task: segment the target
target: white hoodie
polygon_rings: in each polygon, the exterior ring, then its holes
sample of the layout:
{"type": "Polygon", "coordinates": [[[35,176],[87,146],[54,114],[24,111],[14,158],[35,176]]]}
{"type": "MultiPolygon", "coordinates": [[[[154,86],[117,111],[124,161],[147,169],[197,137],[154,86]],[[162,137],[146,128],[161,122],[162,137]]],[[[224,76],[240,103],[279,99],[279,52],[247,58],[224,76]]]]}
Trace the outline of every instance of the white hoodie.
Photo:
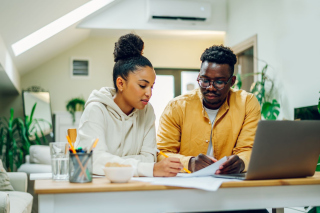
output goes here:
{"type": "Polygon", "coordinates": [[[102,168],[108,162],[116,162],[122,164],[131,164],[135,169],[134,176],[153,176],[153,167],[156,160],[156,148],[155,119],[154,111],[152,106],[149,102],[143,110],[134,109],[130,115],[126,115],[113,100],[115,93],[115,89],[104,87],[100,91],[94,90],[86,103],[84,112],[81,118],[79,126],[77,140],[75,146],[89,149],[94,138],[99,138],[99,141],[93,153],[93,174],[104,175],[102,168]]]}

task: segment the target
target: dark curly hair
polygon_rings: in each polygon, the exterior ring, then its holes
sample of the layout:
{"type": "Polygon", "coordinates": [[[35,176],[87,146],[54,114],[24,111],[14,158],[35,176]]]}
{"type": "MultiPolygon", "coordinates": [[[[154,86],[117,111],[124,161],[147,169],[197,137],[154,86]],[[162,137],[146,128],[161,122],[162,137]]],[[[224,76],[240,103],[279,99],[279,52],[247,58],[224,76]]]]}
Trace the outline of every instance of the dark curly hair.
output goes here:
{"type": "Polygon", "coordinates": [[[144,45],[143,40],[137,35],[132,33],[121,36],[115,44],[114,52],[113,52],[115,64],[113,68],[113,80],[114,86],[117,93],[118,89],[116,84],[116,80],[119,76],[126,80],[128,76],[129,72],[134,72],[140,67],[144,67],[148,66],[153,68],[151,63],[146,57],[142,56],[144,45]]]}
{"type": "Polygon", "coordinates": [[[231,75],[233,75],[234,71],[234,65],[236,64],[237,60],[236,56],[230,48],[222,45],[213,45],[205,50],[201,56],[200,60],[203,62],[206,61],[213,63],[222,64],[228,64],[230,68],[231,75]]]}

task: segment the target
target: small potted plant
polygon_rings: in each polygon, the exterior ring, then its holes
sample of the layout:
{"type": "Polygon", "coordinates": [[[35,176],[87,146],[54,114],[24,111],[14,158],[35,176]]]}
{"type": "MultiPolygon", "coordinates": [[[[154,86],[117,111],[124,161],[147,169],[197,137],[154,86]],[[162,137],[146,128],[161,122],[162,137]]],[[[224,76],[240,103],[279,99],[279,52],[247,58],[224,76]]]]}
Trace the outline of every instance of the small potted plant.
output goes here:
{"type": "Polygon", "coordinates": [[[75,112],[78,111],[82,111],[84,110],[85,100],[83,98],[77,97],[79,98],[74,98],[68,101],[68,102],[66,106],[67,111],[72,115],[73,123],[74,125],[75,121],[75,112]]]}

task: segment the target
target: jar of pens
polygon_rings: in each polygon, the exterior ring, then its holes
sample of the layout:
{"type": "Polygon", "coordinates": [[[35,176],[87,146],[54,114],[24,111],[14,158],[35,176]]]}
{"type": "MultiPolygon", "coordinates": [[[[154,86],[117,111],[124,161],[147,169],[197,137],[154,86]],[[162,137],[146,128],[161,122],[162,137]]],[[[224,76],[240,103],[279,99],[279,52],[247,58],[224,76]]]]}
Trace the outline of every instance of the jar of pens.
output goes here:
{"type": "Polygon", "coordinates": [[[83,149],[80,147],[76,149],[73,147],[72,143],[69,143],[70,147],[69,152],[70,152],[69,157],[69,182],[74,183],[85,183],[92,182],[92,169],[93,171],[92,159],[93,149],[96,145],[98,141],[98,139],[96,139],[90,148],[91,149],[83,149]]]}

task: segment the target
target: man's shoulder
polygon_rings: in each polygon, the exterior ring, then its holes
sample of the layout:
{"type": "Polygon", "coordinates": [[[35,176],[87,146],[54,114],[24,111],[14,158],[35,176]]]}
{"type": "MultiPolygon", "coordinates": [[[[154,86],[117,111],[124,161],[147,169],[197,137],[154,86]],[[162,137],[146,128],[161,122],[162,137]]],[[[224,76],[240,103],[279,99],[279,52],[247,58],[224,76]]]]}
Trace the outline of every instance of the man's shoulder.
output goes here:
{"type": "Polygon", "coordinates": [[[244,90],[236,90],[232,89],[231,91],[230,89],[230,94],[229,103],[230,107],[236,106],[234,107],[237,108],[248,108],[246,109],[255,108],[260,108],[260,105],[258,100],[255,95],[244,90]]]}
{"type": "Polygon", "coordinates": [[[238,90],[234,89],[230,89],[230,97],[231,99],[242,100],[247,101],[252,99],[256,99],[254,95],[255,94],[253,94],[241,89],[238,90]]]}
{"type": "Polygon", "coordinates": [[[200,93],[199,89],[195,89],[187,93],[176,97],[172,99],[169,103],[170,106],[176,105],[181,106],[187,104],[195,103],[199,102],[200,98],[200,93]]]}

